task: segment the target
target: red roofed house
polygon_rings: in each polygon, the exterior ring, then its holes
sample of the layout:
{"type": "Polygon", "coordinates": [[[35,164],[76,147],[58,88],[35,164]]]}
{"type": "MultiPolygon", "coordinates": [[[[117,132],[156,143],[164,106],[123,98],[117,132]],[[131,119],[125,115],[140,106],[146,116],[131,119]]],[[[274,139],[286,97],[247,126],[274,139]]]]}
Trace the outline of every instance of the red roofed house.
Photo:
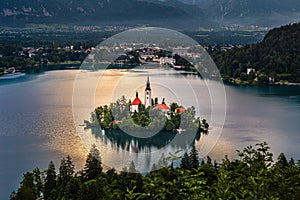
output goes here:
{"type": "Polygon", "coordinates": [[[171,110],[170,109],[165,103],[165,99],[163,97],[163,100],[161,104],[157,104],[153,109],[154,110],[159,110],[163,112],[167,113],[171,110]]]}
{"type": "Polygon", "coordinates": [[[138,108],[141,103],[142,105],[142,103],[138,96],[138,92],[136,92],[136,97],[131,104],[130,108],[130,112],[133,113],[136,111],[137,112],[138,112],[138,108]]]}
{"type": "Polygon", "coordinates": [[[166,112],[168,112],[170,109],[167,105],[162,103],[163,104],[158,104],[152,109],[155,110],[160,110],[166,112]]]}

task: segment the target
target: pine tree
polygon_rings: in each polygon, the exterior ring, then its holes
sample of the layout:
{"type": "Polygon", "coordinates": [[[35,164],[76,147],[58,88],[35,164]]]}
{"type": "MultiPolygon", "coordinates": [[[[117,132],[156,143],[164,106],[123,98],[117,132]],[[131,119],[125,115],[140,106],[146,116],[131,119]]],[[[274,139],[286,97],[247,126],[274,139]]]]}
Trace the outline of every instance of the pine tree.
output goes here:
{"type": "Polygon", "coordinates": [[[61,161],[61,164],[59,170],[59,178],[60,183],[66,183],[71,179],[75,172],[75,168],[71,158],[69,155],[65,158],[67,159],[63,158],[61,161]]]}
{"type": "Polygon", "coordinates": [[[43,176],[42,178],[43,175],[39,169],[40,168],[37,168],[33,170],[34,182],[36,190],[36,195],[37,197],[41,197],[41,195],[43,191],[43,179],[42,181],[43,176]]]}
{"type": "Polygon", "coordinates": [[[44,187],[44,198],[47,200],[51,196],[51,192],[55,189],[56,185],[56,175],[55,166],[53,162],[54,161],[50,161],[48,168],[46,172],[46,175],[44,187]]]}
{"type": "Polygon", "coordinates": [[[27,172],[26,174],[25,172],[23,179],[21,183],[21,187],[19,189],[17,193],[13,198],[15,200],[35,200],[37,196],[36,197],[36,193],[34,181],[34,177],[33,173],[29,172],[27,172]]]}
{"type": "Polygon", "coordinates": [[[284,153],[282,153],[278,156],[278,160],[276,164],[277,165],[282,168],[285,168],[289,166],[289,164],[286,158],[284,153]]]}
{"type": "Polygon", "coordinates": [[[83,173],[83,180],[86,181],[97,178],[101,173],[102,171],[102,164],[99,150],[96,147],[96,145],[92,145],[90,152],[87,157],[86,162],[83,173]]]}
{"type": "Polygon", "coordinates": [[[195,145],[193,145],[191,150],[190,155],[191,168],[197,168],[199,166],[198,151],[196,149],[195,145]]]}
{"type": "Polygon", "coordinates": [[[191,169],[191,161],[190,156],[186,153],[185,153],[181,161],[180,167],[183,169],[191,169]]]}

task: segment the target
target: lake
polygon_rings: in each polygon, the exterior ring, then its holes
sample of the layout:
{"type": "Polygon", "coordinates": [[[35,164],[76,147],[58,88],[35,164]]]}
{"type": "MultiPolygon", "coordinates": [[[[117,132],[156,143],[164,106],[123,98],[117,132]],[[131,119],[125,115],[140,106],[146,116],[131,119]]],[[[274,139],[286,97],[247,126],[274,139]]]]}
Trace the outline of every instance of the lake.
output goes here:
{"type": "MultiPolygon", "coordinates": [[[[165,148],[127,142],[122,145],[107,132],[98,137],[93,134],[91,129],[84,129],[82,121],[77,119],[89,119],[90,108],[83,105],[76,110],[73,99],[74,95],[73,88],[81,81],[75,78],[80,73],[86,73],[79,70],[58,70],[35,74],[31,74],[12,80],[0,80],[0,199],[7,199],[12,191],[18,188],[18,185],[22,178],[22,174],[35,168],[46,169],[50,161],[53,160],[58,170],[61,158],[69,154],[72,158],[78,170],[82,169],[91,143],[97,142],[104,163],[109,167],[113,166],[118,169],[133,160],[139,169],[147,171],[150,165],[159,159],[148,152],[165,152],[166,156],[169,152],[173,152],[179,147],[171,144],[165,148]]],[[[217,160],[221,160],[226,154],[231,158],[236,158],[236,149],[241,149],[248,145],[266,141],[271,147],[275,160],[280,152],[284,152],[288,158],[292,156],[296,160],[300,159],[300,133],[299,129],[300,109],[300,87],[290,86],[250,87],[232,86],[225,86],[226,94],[226,117],[221,136],[213,138],[215,129],[212,125],[209,135],[203,137],[196,143],[201,156],[208,155],[217,160]],[[208,136],[215,139],[212,146],[204,142],[208,136]]],[[[127,98],[133,98],[137,90],[143,100],[144,83],[149,74],[150,78],[153,96],[159,97],[159,102],[165,97],[167,103],[177,101],[186,107],[196,104],[199,115],[210,120],[212,110],[210,108],[212,103],[209,92],[198,78],[193,75],[180,75],[163,71],[152,71],[145,69],[122,72],[112,70],[102,76],[95,89],[92,105],[102,105],[118,98],[125,93],[127,98]],[[192,89],[186,90],[183,77],[188,80],[192,89]],[[167,84],[174,85],[179,91],[170,88],[167,84]]],[[[78,96],[87,97],[86,90],[81,90],[78,96]]],[[[97,73],[93,73],[93,77],[98,80],[97,73]]]]}

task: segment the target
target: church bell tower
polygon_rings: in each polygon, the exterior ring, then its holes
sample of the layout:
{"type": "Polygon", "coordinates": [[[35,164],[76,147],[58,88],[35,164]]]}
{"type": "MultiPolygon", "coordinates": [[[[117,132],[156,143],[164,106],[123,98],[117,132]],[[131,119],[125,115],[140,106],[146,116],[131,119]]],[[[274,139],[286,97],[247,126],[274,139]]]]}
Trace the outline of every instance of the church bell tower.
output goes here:
{"type": "Polygon", "coordinates": [[[145,108],[149,108],[147,107],[151,106],[151,91],[149,77],[148,75],[147,79],[145,93],[145,108]]]}

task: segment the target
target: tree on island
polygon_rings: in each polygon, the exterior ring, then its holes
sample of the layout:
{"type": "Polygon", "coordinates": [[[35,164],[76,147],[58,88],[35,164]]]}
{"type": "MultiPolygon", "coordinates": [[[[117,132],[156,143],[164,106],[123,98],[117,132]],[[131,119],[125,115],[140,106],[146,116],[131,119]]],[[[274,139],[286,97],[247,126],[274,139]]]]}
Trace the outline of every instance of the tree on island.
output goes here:
{"type": "MultiPolygon", "coordinates": [[[[131,113],[129,111],[130,101],[127,101],[125,97],[123,96],[114,103],[112,103],[108,106],[100,106],[95,109],[95,114],[99,124],[100,124],[101,128],[108,129],[118,129],[121,127],[126,130],[132,130],[139,131],[139,127],[146,127],[146,129],[152,129],[158,127],[163,127],[161,131],[166,131],[171,132],[180,129],[184,130],[189,131],[207,132],[209,126],[205,119],[200,122],[200,118],[196,116],[196,111],[194,106],[184,109],[175,102],[170,105],[171,110],[166,113],[160,110],[155,110],[150,107],[146,108],[141,104],[139,105],[138,110],[131,113]],[[176,110],[177,108],[182,111],[177,112],[176,110]]],[[[157,99],[155,99],[156,104],[157,99]]]]}

